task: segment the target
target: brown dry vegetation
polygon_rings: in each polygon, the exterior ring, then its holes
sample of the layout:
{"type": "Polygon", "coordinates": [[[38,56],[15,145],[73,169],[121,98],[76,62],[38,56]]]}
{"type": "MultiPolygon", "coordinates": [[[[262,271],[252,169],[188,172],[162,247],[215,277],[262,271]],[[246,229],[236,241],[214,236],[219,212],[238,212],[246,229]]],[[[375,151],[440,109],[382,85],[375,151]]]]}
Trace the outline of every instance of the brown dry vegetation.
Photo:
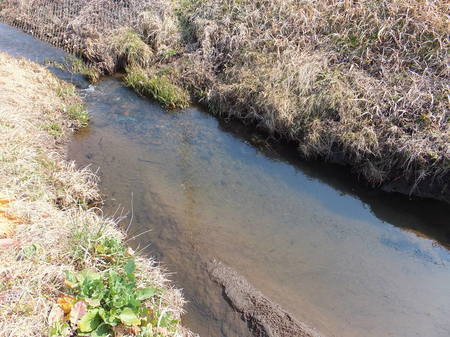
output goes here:
{"type": "MultiPolygon", "coordinates": [[[[150,49],[143,48],[132,61],[145,68],[150,77],[163,72],[166,79],[190,91],[193,97],[208,106],[212,112],[228,117],[232,116],[257,125],[275,136],[296,142],[301,154],[308,158],[317,157],[350,165],[356,173],[372,184],[389,188],[398,187],[403,192],[450,200],[449,65],[449,3],[443,0],[350,1],[346,0],[321,1],[271,0],[192,0],[100,1],[64,0],[75,8],[84,7],[70,20],[68,36],[82,41],[80,50],[84,59],[91,62],[104,72],[125,67],[130,60],[125,49],[116,45],[124,46],[122,26],[132,29],[150,49]],[[128,19],[118,19],[110,9],[115,6],[131,14],[128,19]]],[[[17,1],[6,0],[0,7],[2,16],[30,24],[32,20],[8,3],[19,3],[28,8],[47,1],[17,1]]],[[[59,24],[54,20],[49,20],[51,27],[41,26],[47,35],[58,36],[59,24]]]]}
{"type": "MultiPolygon", "coordinates": [[[[117,228],[113,220],[102,218],[96,211],[85,209],[88,203],[99,198],[97,187],[97,177],[87,169],[77,170],[73,164],[64,160],[61,145],[65,136],[79,122],[70,120],[70,112],[67,108],[75,102],[80,103],[72,86],[61,82],[42,67],[28,61],[15,59],[0,53],[0,156],[0,274],[0,336],[47,336],[49,311],[63,291],[64,270],[74,271],[85,268],[96,269],[104,268],[104,263],[88,252],[87,242],[94,244],[103,238],[123,239],[123,234],[117,228]],[[58,134],[54,133],[48,125],[58,125],[58,134]]],[[[159,267],[151,260],[138,257],[138,284],[161,288],[161,298],[149,304],[155,311],[171,313],[173,318],[179,318],[182,311],[183,300],[180,292],[170,287],[159,267]]],[[[189,332],[178,326],[177,332],[160,331],[153,336],[189,336],[189,332]]]]}
{"type": "MultiPolygon", "coordinates": [[[[445,1],[311,1],[273,0],[253,1],[239,0],[211,1],[187,1],[179,10],[179,14],[190,29],[188,38],[199,46],[197,54],[213,77],[213,85],[205,84],[207,102],[219,114],[251,120],[269,131],[297,141],[301,153],[307,157],[317,157],[348,163],[371,183],[380,185],[400,178],[412,190],[434,181],[436,186],[449,180],[450,160],[448,61],[448,9],[445,1]]],[[[450,186],[440,185],[448,196],[450,186]]],[[[206,75],[206,83],[212,78],[206,75]]]]}

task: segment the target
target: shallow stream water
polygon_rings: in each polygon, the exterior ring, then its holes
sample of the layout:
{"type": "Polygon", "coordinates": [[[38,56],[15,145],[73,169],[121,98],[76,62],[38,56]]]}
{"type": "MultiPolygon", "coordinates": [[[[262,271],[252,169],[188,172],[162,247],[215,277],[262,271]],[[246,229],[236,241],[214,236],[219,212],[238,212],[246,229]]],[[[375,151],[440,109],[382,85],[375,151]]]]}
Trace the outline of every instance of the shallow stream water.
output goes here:
{"type": "MultiPolygon", "coordinates": [[[[223,298],[221,290],[209,280],[204,263],[215,257],[247,278],[254,286],[295,316],[328,336],[357,337],[450,337],[450,207],[443,203],[374,191],[363,186],[342,167],[301,161],[293,149],[272,144],[239,123],[219,120],[194,107],[172,114],[129,91],[116,79],[110,77],[83,92],[91,118],[90,126],[75,135],[69,147],[69,157],[81,167],[89,165],[101,175],[101,191],[106,195],[105,214],[111,215],[122,206],[132,217],[130,236],[139,235],[132,244],[160,259],[177,286],[183,288],[188,300],[184,324],[202,336],[226,337],[251,336],[246,326],[223,298]]],[[[46,59],[61,61],[65,53],[0,23],[0,50],[43,63],[46,59]]],[[[88,85],[78,77],[53,69],[60,77],[73,81],[82,89],[88,85]]]]}

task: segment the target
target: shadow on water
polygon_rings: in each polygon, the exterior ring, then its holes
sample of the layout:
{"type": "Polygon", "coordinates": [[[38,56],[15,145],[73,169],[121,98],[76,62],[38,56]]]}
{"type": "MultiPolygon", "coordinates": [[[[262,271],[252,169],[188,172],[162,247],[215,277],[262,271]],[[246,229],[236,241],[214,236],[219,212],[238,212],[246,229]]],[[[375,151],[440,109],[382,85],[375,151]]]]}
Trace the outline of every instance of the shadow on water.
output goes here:
{"type": "Polygon", "coordinates": [[[260,133],[238,121],[221,120],[219,122],[220,129],[231,134],[242,141],[252,145],[262,154],[273,161],[279,161],[288,163],[299,170],[305,175],[312,179],[317,180],[330,186],[344,196],[350,196],[360,201],[363,207],[358,211],[350,213],[337,202],[335,198],[329,198],[321,193],[321,189],[310,189],[309,192],[319,198],[327,207],[332,208],[336,212],[364,219],[370,217],[364,208],[368,207],[373,215],[385,222],[422,236],[427,237],[450,249],[450,206],[444,202],[435,200],[404,195],[396,193],[389,193],[372,188],[352,174],[349,168],[335,164],[312,160],[308,161],[303,160],[298,154],[295,145],[283,142],[277,142],[266,135],[260,133]]]}
{"type": "MultiPolygon", "coordinates": [[[[189,301],[184,323],[203,336],[243,337],[251,335],[246,326],[231,309],[222,296],[222,290],[212,283],[205,269],[205,262],[212,258],[218,258],[244,276],[266,295],[280,304],[297,318],[311,324],[328,336],[359,337],[393,336],[398,337],[448,337],[450,333],[450,252],[450,206],[433,200],[410,199],[404,196],[372,190],[362,185],[344,167],[300,160],[293,149],[266,142],[240,123],[220,121],[194,108],[178,113],[168,113],[124,88],[117,80],[109,79],[98,84],[93,91],[83,91],[92,119],[90,126],[75,136],[68,154],[81,166],[90,165],[101,174],[101,188],[107,197],[104,212],[112,215],[120,204],[133,213],[132,236],[151,231],[136,238],[133,245],[160,258],[178,287],[182,287],[189,301]]],[[[0,23],[0,50],[42,62],[44,58],[59,59],[65,54],[0,23]]],[[[81,89],[88,85],[78,78],[52,68],[60,77],[76,82],[81,89]]]]}

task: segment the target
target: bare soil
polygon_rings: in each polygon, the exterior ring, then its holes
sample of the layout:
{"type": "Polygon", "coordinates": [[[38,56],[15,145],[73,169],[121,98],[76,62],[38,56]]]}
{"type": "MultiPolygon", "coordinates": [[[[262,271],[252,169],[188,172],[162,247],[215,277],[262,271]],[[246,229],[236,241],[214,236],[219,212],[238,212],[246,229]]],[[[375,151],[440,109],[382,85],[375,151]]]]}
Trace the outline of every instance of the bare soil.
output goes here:
{"type": "Polygon", "coordinates": [[[223,292],[225,297],[234,310],[240,313],[243,320],[245,320],[255,337],[321,337],[321,335],[303,323],[299,322],[290,314],[251,285],[246,279],[231,268],[216,260],[208,262],[208,270],[213,281],[223,287],[223,292]]]}

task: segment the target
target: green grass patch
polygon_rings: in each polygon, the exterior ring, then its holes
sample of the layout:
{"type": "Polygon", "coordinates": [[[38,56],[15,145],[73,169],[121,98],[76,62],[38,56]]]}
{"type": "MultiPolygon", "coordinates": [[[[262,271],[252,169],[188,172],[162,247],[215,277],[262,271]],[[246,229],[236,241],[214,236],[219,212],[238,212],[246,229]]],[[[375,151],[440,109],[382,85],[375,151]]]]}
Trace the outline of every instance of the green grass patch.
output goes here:
{"type": "Polygon", "coordinates": [[[113,50],[118,56],[123,67],[130,66],[147,66],[152,58],[153,57],[153,53],[151,49],[141,38],[137,33],[132,30],[127,29],[121,31],[118,35],[113,38],[113,50]]]}
{"type": "Polygon", "coordinates": [[[63,134],[63,130],[61,126],[58,122],[52,122],[44,125],[43,128],[46,131],[51,135],[56,138],[58,138],[62,136],[63,134]]]}
{"type": "Polygon", "coordinates": [[[126,69],[127,74],[124,78],[124,83],[129,87],[141,95],[155,99],[165,107],[171,109],[178,109],[187,107],[190,101],[187,91],[172,83],[170,81],[165,75],[154,75],[150,77],[141,68],[135,67],[130,67],[126,69]]]}
{"type": "Polygon", "coordinates": [[[100,72],[96,69],[90,66],[80,59],[75,57],[71,57],[67,59],[67,61],[68,65],[71,72],[80,74],[84,76],[89,82],[94,83],[98,81],[100,77],[100,72]]]}
{"type": "Polygon", "coordinates": [[[87,111],[82,104],[73,104],[66,109],[68,116],[70,119],[76,121],[81,124],[81,127],[84,127],[88,125],[89,119],[89,115],[87,111]]]}

